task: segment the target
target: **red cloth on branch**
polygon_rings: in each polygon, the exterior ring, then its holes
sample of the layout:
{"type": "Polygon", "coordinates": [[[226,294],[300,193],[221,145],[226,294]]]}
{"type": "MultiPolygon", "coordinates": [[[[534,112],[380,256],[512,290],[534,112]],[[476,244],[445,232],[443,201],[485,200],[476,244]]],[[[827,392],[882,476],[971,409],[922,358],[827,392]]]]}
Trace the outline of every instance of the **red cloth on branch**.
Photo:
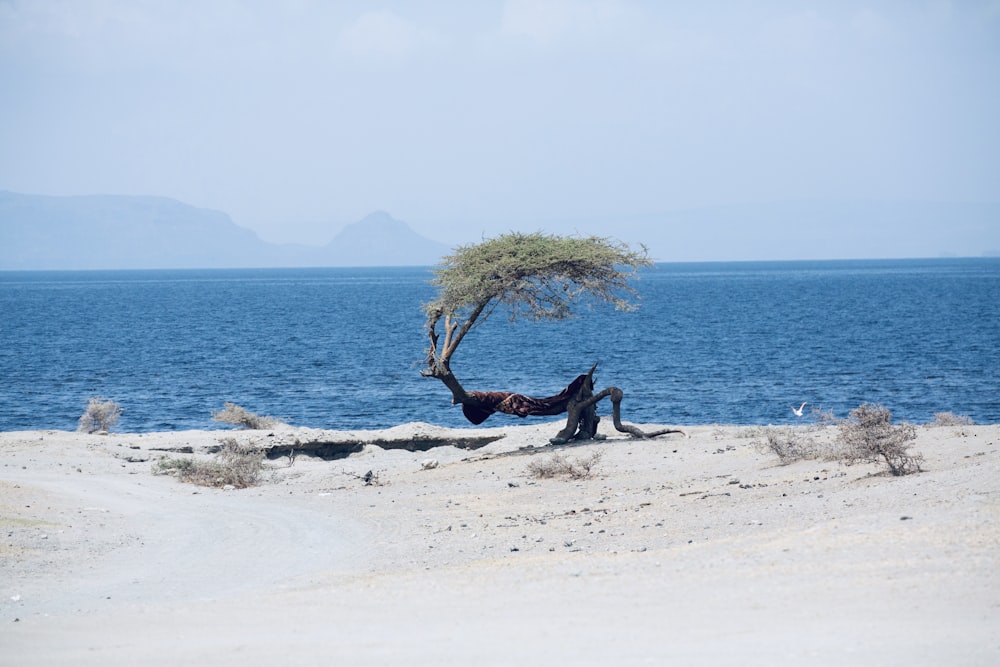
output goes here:
{"type": "Polygon", "coordinates": [[[477,425],[485,421],[492,413],[499,412],[524,417],[531,415],[535,416],[554,415],[565,412],[570,401],[578,392],[583,384],[588,381],[589,375],[583,373],[558,394],[543,398],[531,397],[516,393],[495,391],[487,392],[468,392],[474,400],[462,404],[463,413],[470,422],[477,425]]]}

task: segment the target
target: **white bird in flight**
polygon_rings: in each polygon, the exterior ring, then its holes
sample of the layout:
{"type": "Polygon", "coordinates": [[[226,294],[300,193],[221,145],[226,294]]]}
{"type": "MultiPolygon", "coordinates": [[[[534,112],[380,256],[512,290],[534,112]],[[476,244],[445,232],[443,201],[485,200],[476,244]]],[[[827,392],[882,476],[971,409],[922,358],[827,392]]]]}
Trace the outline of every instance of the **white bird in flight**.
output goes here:
{"type": "Polygon", "coordinates": [[[807,402],[803,402],[799,408],[797,409],[793,406],[791,406],[791,409],[796,416],[798,417],[802,417],[803,415],[803,409],[806,404],[807,406],[807,402]]]}

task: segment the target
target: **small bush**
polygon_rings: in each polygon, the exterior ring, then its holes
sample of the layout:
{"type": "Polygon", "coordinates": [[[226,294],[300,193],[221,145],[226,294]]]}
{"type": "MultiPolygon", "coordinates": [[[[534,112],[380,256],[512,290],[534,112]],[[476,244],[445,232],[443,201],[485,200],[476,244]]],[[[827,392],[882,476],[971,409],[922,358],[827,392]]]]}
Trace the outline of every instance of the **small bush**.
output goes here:
{"type": "Polygon", "coordinates": [[[934,419],[929,425],[933,427],[943,427],[966,426],[973,425],[974,421],[970,417],[963,415],[956,415],[951,412],[939,412],[934,414],[934,419]]]}
{"type": "Polygon", "coordinates": [[[272,428],[281,422],[273,417],[258,415],[247,410],[240,406],[230,402],[225,402],[223,410],[212,413],[213,420],[217,422],[226,423],[240,426],[244,428],[255,430],[259,430],[272,428]]]}
{"type": "Polygon", "coordinates": [[[590,456],[584,459],[578,459],[570,460],[557,453],[552,454],[550,458],[543,460],[535,460],[530,462],[527,467],[529,475],[536,478],[568,477],[572,479],[582,479],[589,478],[592,474],[593,469],[600,461],[602,457],[601,452],[595,452],[590,456]]]}
{"type": "Polygon", "coordinates": [[[821,408],[814,407],[811,411],[810,416],[814,423],[819,426],[826,426],[839,423],[832,410],[824,410],[821,408]]]}
{"type": "Polygon", "coordinates": [[[158,475],[163,474],[172,475],[182,479],[187,475],[189,470],[197,464],[193,459],[171,458],[164,457],[160,459],[153,464],[153,473],[158,475]]]}
{"type": "Polygon", "coordinates": [[[218,487],[232,486],[236,488],[247,488],[259,484],[264,466],[264,453],[262,449],[240,445],[234,438],[227,438],[221,441],[222,447],[213,461],[200,461],[192,459],[164,458],[154,464],[153,474],[170,474],[185,482],[203,486],[218,487]]]}
{"type": "Polygon", "coordinates": [[[88,406],[79,419],[77,432],[91,433],[102,431],[109,431],[117,422],[121,414],[121,409],[119,404],[111,400],[105,400],[100,397],[90,397],[88,406]]]}
{"type": "Polygon", "coordinates": [[[814,458],[819,454],[809,442],[803,440],[794,429],[765,428],[763,432],[764,441],[756,441],[759,448],[769,450],[777,455],[782,465],[787,465],[799,460],[814,458]]]}
{"type": "Polygon", "coordinates": [[[893,475],[898,476],[921,471],[922,456],[909,454],[910,441],[916,439],[916,430],[913,425],[904,423],[897,425],[891,424],[891,413],[887,408],[876,404],[863,404],[850,412],[850,417],[839,424],[839,441],[845,448],[841,456],[846,463],[885,463],[893,475]]]}

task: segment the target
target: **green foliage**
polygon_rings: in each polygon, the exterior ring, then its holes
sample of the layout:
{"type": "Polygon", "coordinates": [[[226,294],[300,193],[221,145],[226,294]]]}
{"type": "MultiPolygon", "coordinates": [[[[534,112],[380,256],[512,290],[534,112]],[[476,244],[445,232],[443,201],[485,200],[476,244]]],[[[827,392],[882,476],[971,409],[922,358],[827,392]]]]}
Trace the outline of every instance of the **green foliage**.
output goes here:
{"type": "Polygon", "coordinates": [[[102,431],[109,431],[117,422],[121,413],[120,405],[113,400],[105,400],[100,397],[91,397],[85,411],[78,420],[77,432],[90,433],[102,431]]]}
{"type": "Polygon", "coordinates": [[[536,233],[510,233],[475,244],[458,247],[453,254],[445,257],[432,282],[439,292],[437,300],[424,305],[432,321],[444,315],[485,319],[498,306],[506,306],[511,319],[525,317],[531,319],[564,319],[571,316],[573,304],[588,298],[612,304],[618,309],[628,310],[633,308],[626,297],[635,291],[627,283],[638,268],[652,264],[644,249],[635,252],[623,243],[600,237],[566,237],[536,233]]]}
{"type": "Polygon", "coordinates": [[[898,476],[921,471],[922,456],[909,454],[910,441],[916,439],[916,430],[913,425],[904,423],[897,425],[891,424],[891,412],[881,405],[863,404],[850,412],[849,418],[839,424],[839,440],[845,447],[843,457],[847,463],[885,463],[892,474],[898,476]]]}

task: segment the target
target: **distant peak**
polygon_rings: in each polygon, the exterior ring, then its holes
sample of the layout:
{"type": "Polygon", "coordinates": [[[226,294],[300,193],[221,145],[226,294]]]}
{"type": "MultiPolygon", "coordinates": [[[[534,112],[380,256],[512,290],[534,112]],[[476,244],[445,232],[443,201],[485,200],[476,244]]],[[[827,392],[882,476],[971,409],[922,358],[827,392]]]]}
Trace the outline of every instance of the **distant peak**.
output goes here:
{"type": "Polygon", "coordinates": [[[360,220],[358,224],[386,223],[389,222],[400,222],[392,217],[387,211],[378,210],[370,213],[360,220]]]}

